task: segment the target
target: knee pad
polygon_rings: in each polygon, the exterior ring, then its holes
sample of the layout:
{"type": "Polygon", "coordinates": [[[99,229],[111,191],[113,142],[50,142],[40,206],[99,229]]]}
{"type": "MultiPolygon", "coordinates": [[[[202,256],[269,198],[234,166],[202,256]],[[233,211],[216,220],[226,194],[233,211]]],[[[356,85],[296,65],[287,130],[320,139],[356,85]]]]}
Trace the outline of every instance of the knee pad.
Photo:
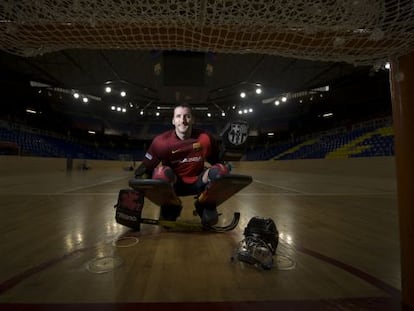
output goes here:
{"type": "Polygon", "coordinates": [[[153,172],[152,177],[154,179],[162,180],[171,183],[175,183],[177,179],[176,175],[175,174],[172,169],[168,166],[159,166],[155,168],[153,172]]]}
{"type": "Polygon", "coordinates": [[[222,164],[216,164],[212,166],[211,166],[208,173],[208,177],[209,181],[213,181],[221,177],[222,176],[229,174],[229,168],[226,166],[222,164]]]}

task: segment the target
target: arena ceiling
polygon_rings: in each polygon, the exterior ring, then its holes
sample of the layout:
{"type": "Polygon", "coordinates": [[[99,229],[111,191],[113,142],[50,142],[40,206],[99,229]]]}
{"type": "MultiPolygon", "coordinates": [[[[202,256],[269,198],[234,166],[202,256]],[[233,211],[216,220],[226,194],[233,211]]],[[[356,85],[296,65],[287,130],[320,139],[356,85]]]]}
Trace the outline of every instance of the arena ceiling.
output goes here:
{"type": "Polygon", "coordinates": [[[372,66],[355,66],[341,62],[332,62],[314,61],[259,54],[228,54],[170,51],[110,50],[95,50],[75,49],[48,53],[40,56],[30,57],[19,56],[4,52],[0,52],[0,75],[9,98],[20,95],[24,89],[30,89],[27,94],[34,97],[48,96],[51,102],[67,103],[64,109],[76,110],[76,103],[81,101],[83,96],[88,98],[88,107],[94,111],[109,111],[112,106],[126,108],[129,113],[154,113],[158,108],[167,109],[178,103],[188,103],[202,111],[216,113],[229,113],[235,108],[252,107],[258,111],[273,104],[275,100],[285,95],[294,96],[299,93],[304,94],[316,88],[352,83],[356,76],[368,77],[373,71],[372,66]],[[259,96],[255,91],[259,85],[263,90],[259,96]],[[107,85],[112,88],[111,94],[104,91],[107,85]],[[241,91],[248,95],[243,100],[240,96],[241,91]],[[72,97],[76,93],[80,94],[79,100],[72,97]],[[121,91],[127,92],[125,97],[120,96],[121,91]]]}
{"type": "MultiPolygon", "coordinates": [[[[412,0],[344,1],[266,1],[212,1],[206,0],[184,1],[170,1],[160,0],[135,2],[127,0],[60,1],[56,0],[30,1],[3,0],[0,4],[0,64],[1,90],[8,98],[4,103],[27,105],[47,99],[58,109],[65,112],[78,111],[84,97],[89,99],[82,109],[92,114],[107,113],[113,107],[127,110],[128,115],[140,114],[153,115],[158,111],[168,110],[177,103],[186,102],[203,112],[211,112],[213,116],[234,113],[240,109],[251,108],[262,113],[256,119],[272,116],[280,112],[269,109],[274,101],[283,96],[297,100],[312,93],[315,89],[330,85],[332,90],[346,89],[342,94],[349,93],[351,83],[359,86],[369,80],[390,59],[413,51],[414,8],[412,0]],[[258,83],[262,88],[262,95],[254,94],[258,83]],[[112,86],[111,94],[103,92],[106,86],[112,86]],[[239,98],[242,91],[247,93],[246,99],[239,98]],[[124,90],[127,96],[120,98],[119,92],[124,90]],[[76,93],[81,96],[77,100],[72,96],[76,93]]],[[[371,94],[368,90],[359,89],[360,94],[371,94]]]]}

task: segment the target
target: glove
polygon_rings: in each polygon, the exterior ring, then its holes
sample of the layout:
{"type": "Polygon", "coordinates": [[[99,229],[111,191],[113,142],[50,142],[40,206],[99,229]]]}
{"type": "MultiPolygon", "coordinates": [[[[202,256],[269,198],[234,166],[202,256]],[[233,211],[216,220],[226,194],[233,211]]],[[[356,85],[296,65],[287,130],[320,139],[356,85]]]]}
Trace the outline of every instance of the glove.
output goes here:
{"type": "Polygon", "coordinates": [[[138,179],[150,179],[152,175],[152,173],[147,169],[143,163],[135,170],[135,178],[138,179]]]}

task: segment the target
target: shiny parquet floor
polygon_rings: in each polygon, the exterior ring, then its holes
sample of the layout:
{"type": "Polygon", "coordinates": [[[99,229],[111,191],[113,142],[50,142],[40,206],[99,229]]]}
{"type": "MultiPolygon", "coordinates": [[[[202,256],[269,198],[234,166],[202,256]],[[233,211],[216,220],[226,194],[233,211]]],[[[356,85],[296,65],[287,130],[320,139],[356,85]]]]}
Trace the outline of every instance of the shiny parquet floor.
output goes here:
{"type": "MultiPolygon", "coordinates": [[[[248,162],[234,163],[233,172],[252,175],[253,183],[219,207],[222,222],[227,222],[235,211],[241,212],[241,221],[235,230],[227,233],[181,232],[150,225],[143,225],[139,233],[115,223],[114,206],[120,189],[126,188],[133,173],[122,168],[94,168],[84,171],[17,171],[0,175],[0,201],[1,207],[0,228],[0,310],[7,310],[237,310],[400,310],[400,255],[394,157],[382,158],[248,162]],[[269,217],[274,220],[279,231],[279,243],[272,270],[264,270],[230,259],[238,243],[243,237],[243,229],[253,216],[269,217]]],[[[185,206],[181,218],[191,221],[198,220],[192,214],[192,197],[184,197],[185,206]]],[[[144,217],[157,218],[159,210],[151,202],[145,202],[144,217]]]]}

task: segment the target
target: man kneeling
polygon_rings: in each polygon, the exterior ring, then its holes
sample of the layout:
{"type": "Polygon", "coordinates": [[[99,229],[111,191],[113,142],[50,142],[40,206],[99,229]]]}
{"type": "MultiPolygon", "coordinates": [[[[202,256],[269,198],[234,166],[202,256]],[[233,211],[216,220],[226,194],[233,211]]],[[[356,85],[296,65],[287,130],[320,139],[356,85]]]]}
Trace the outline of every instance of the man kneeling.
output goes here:
{"type": "MultiPolygon", "coordinates": [[[[219,149],[216,141],[208,132],[198,129],[193,128],[194,120],[190,106],[182,104],[175,107],[172,122],[175,128],[159,135],[154,138],[141,164],[135,172],[135,178],[149,178],[165,180],[172,184],[177,196],[192,195],[198,195],[203,192],[210,183],[221,176],[229,174],[229,168],[221,163],[219,157],[219,149]],[[211,167],[205,168],[205,162],[210,163],[211,167]]],[[[200,217],[203,224],[211,226],[217,224],[218,220],[217,206],[207,205],[196,200],[195,205],[196,210],[200,217]]],[[[182,206],[165,205],[161,207],[160,219],[175,220],[181,213],[182,206]]]]}

